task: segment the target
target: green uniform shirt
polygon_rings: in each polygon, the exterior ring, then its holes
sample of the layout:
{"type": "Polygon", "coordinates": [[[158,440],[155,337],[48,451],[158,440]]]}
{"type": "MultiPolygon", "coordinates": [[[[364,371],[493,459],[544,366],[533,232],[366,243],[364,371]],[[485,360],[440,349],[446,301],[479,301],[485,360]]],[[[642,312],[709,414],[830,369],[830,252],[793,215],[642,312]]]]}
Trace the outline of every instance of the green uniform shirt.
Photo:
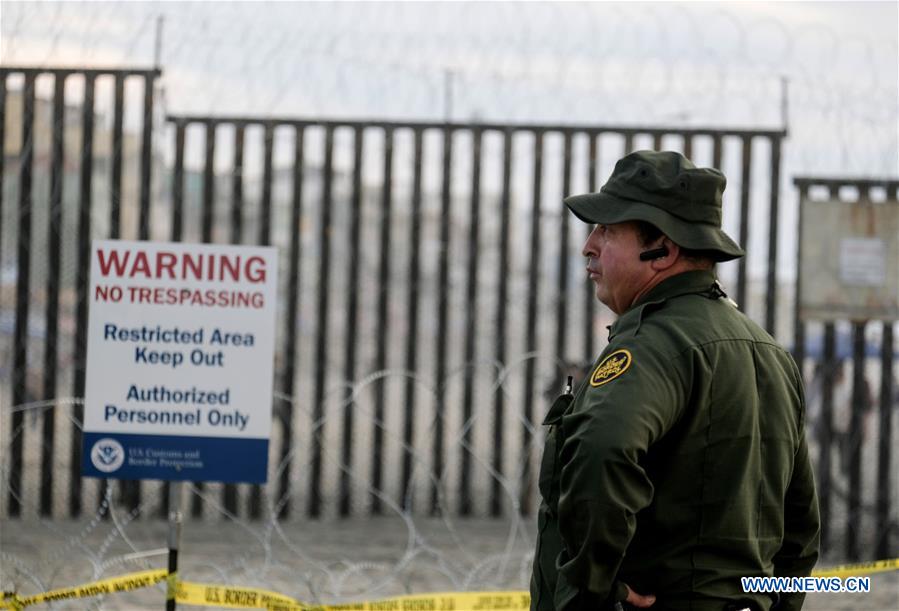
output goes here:
{"type": "MultiPolygon", "coordinates": [[[[818,556],[819,511],[804,433],[804,399],[800,374],[791,356],[764,331],[722,298],[711,271],[691,271],[664,280],[612,325],[608,346],[575,396],[563,395],[553,404],[544,422],[548,429],[539,481],[542,501],[538,517],[538,538],[531,583],[532,609],[596,609],[622,598],[624,582],[639,593],[657,595],[653,610],[721,611],[727,603],[744,599],[767,611],[773,603],[772,595],[742,593],[740,576],[808,576],[818,556]]],[[[803,595],[781,595],[779,610],[800,609],[803,595]]]]}

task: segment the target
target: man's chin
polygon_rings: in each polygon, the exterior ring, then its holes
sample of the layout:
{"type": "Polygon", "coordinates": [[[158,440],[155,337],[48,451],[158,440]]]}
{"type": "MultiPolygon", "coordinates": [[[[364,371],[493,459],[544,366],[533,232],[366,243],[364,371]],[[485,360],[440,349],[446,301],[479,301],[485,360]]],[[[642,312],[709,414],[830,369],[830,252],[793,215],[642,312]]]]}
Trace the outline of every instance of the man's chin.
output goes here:
{"type": "Polygon", "coordinates": [[[595,295],[597,300],[608,308],[613,312],[617,314],[621,314],[613,306],[611,298],[611,295],[608,294],[599,287],[596,288],[595,295]]]}

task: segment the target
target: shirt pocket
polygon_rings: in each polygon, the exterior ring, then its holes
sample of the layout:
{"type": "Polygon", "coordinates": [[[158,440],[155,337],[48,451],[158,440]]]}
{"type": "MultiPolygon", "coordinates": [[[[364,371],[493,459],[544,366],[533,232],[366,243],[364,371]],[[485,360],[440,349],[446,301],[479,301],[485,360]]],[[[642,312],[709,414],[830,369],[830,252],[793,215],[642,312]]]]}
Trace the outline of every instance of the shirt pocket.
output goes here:
{"type": "Polygon", "coordinates": [[[560,429],[559,424],[563,415],[567,410],[574,398],[571,394],[563,394],[554,401],[547,414],[542,424],[548,428],[546,436],[538,483],[539,490],[543,499],[548,500],[551,494],[553,481],[557,478],[556,471],[560,446],[560,429]]]}

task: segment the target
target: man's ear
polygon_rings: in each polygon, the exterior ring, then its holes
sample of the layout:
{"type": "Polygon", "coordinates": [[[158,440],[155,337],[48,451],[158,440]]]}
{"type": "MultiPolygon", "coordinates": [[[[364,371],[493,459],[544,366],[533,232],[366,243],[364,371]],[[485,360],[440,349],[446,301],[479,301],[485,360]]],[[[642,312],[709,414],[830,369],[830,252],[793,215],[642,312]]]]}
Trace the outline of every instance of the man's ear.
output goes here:
{"type": "Polygon", "coordinates": [[[651,261],[651,266],[654,271],[664,271],[672,267],[680,258],[680,247],[666,236],[665,236],[659,246],[667,249],[668,253],[666,256],[655,259],[651,261]]]}

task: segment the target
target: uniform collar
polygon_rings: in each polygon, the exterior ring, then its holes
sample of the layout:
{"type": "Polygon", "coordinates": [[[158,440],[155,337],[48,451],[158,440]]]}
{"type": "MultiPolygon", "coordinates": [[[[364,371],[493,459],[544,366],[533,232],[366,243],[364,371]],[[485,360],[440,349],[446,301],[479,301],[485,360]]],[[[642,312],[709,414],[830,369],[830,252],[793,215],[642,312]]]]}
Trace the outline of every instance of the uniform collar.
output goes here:
{"type": "Polygon", "coordinates": [[[618,335],[624,333],[635,334],[639,328],[645,311],[650,310],[668,300],[682,295],[708,293],[716,282],[716,275],[710,270],[691,270],[665,279],[642,296],[638,302],[618,318],[609,328],[609,340],[618,335]]]}

